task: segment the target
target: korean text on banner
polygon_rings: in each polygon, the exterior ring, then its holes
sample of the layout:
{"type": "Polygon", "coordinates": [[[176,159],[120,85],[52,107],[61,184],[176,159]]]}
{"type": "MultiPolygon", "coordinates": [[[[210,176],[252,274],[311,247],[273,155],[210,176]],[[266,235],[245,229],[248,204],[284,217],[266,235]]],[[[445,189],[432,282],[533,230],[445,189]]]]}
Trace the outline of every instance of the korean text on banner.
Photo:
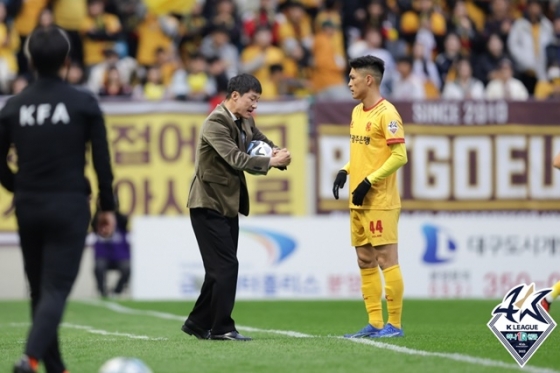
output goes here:
{"type": "MultiPolygon", "coordinates": [[[[132,215],[181,215],[187,213],[186,203],[190,183],[194,173],[195,152],[201,126],[208,113],[206,105],[185,108],[180,105],[155,105],[134,103],[102,104],[106,117],[107,131],[115,178],[115,188],[118,194],[121,213],[132,215]]],[[[286,171],[272,169],[266,177],[246,174],[251,198],[251,214],[306,215],[306,179],[305,165],[308,146],[308,118],[306,105],[290,103],[260,104],[256,117],[257,127],[278,146],[289,148],[293,161],[286,171]]],[[[0,187],[0,231],[12,232],[16,230],[14,211],[12,204],[13,196],[0,187]]],[[[93,195],[97,196],[96,178],[92,165],[87,164],[86,174],[92,185],[93,195]]]]}

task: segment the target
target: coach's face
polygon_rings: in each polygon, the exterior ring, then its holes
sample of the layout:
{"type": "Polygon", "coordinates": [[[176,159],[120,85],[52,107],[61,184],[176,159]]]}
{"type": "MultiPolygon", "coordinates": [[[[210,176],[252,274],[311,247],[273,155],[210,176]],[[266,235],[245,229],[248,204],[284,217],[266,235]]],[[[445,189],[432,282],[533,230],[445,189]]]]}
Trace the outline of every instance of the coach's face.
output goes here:
{"type": "Polygon", "coordinates": [[[252,90],[242,95],[237,92],[233,92],[232,97],[235,106],[235,110],[234,114],[238,115],[244,118],[250,118],[253,112],[257,108],[259,99],[260,99],[260,95],[252,90]]]}
{"type": "Polygon", "coordinates": [[[368,85],[366,74],[363,73],[352,68],[349,75],[349,81],[348,86],[351,92],[354,99],[360,100],[366,97],[367,93],[368,85]]]}

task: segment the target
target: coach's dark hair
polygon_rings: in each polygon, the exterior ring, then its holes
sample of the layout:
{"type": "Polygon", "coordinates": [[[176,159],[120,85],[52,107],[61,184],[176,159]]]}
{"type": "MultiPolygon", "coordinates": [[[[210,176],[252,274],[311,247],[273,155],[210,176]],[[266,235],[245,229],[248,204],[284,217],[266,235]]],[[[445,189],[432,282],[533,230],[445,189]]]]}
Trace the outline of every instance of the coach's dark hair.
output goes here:
{"type": "Polygon", "coordinates": [[[36,28],[27,39],[24,50],[26,55],[39,75],[56,75],[63,66],[70,52],[70,41],[68,36],[65,31],[54,25],[42,26],[36,28]]]}
{"type": "Polygon", "coordinates": [[[349,61],[349,66],[356,70],[368,70],[375,79],[377,84],[381,84],[381,83],[385,69],[385,64],[383,60],[377,57],[368,55],[366,56],[360,57],[353,59],[349,61]]]}
{"type": "Polygon", "coordinates": [[[248,92],[252,91],[258,94],[262,94],[262,87],[258,79],[251,75],[247,74],[241,74],[232,78],[228,81],[227,88],[227,93],[226,100],[232,97],[233,92],[238,92],[241,96],[248,92]]]}

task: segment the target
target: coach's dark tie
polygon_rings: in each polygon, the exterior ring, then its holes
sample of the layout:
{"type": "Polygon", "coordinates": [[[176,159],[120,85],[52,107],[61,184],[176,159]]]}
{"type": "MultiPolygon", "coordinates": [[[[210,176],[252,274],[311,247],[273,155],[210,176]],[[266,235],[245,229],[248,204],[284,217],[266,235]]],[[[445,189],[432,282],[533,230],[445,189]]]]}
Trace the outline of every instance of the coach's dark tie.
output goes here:
{"type": "Polygon", "coordinates": [[[234,121],[239,130],[241,134],[241,138],[244,145],[246,142],[246,135],[244,131],[243,132],[242,123],[243,119],[241,118],[234,121]]]}

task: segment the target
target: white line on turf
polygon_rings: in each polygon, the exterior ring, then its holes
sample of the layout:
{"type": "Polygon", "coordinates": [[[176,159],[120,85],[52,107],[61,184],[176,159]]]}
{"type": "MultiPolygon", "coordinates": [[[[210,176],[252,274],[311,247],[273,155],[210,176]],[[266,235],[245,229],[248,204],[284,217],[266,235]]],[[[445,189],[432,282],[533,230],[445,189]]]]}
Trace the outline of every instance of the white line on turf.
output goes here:
{"type": "MultiPolygon", "coordinates": [[[[434,357],[452,360],[482,366],[510,369],[519,370],[532,373],[560,373],[559,371],[553,369],[526,365],[522,368],[515,364],[507,363],[501,361],[476,357],[468,355],[456,353],[433,352],[413,349],[406,347],[376,341],[369,339],[351,339],[340,337],[335,337],[347,341],[369,345],[382,349],[404,354],[428,357],[434,357]]],[[[103,307],[118,313],[133,314],[137,315],[150,316],[163,319],[184,321],[186,317],[157,311],[147,310],[140,310],[126,307],[116,303],[99,301],[91,300],[93,301],[82,301],[82,303],[103,307]]],[[[259,332],[284,335],[292,337],[303,338],[319,338],[324,337],[292,331],[254,328],[252,327],[236,326],[241,331],[245,330],[251,332],[259,332]]]]}
{"type": "MultiPolygon", "coordinates": [[[[130,339],[134,339],[154,341],[162,341],[167,340],[167,338],[157,337],[151,337],[143,335],[139,335],[127,333],[115,332],[111,332],[106,330],[98,329],[85,325],[81,325],[69,323],[62,323],[60,326],[73,329],[83,330],[93,334],[97,334],[106,336],[110,336],[125,337],[130,339]]],[[[9,323],[8,325],[11,327],[27,327],[31,324],[27,322],[21,322],[19,323],[9,323]]]]}

